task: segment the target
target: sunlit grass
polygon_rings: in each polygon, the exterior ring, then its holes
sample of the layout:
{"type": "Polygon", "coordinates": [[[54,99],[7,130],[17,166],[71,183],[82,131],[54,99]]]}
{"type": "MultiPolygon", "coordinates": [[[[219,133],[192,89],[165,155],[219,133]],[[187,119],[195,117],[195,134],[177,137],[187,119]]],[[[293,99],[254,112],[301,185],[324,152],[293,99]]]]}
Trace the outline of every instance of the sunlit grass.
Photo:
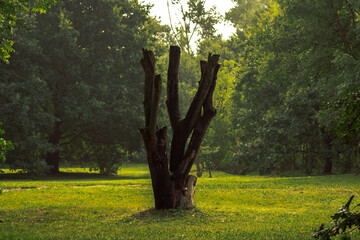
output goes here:
{"type": "MultiPolygon", "coordinates": [[[[332,214],[347,201],[351,195],[356,195],[355,202],[360,202],[359,176],[348,175],[288,178],[255,176],[235,176],[220,172],[213,172],[214,178],[203,177],[198,180],[196,196],[196,209],[191,211],[152,211],[153,203],[152,189],[147,165],[124,165],[117,176],[108,177],[104,176],[94,177],[90,175],[79,178],[19,180],[0,180],[0,187],[4,190],[0,197],[0,239],[309,239],[312,233],[323,223],[328,223],[332,214]]],[[[61,169],[65,172],[86,173],[87,169],[69,169],[61,169]]],[[[359,235],[352,239],[360,239],[359,235]]]]}

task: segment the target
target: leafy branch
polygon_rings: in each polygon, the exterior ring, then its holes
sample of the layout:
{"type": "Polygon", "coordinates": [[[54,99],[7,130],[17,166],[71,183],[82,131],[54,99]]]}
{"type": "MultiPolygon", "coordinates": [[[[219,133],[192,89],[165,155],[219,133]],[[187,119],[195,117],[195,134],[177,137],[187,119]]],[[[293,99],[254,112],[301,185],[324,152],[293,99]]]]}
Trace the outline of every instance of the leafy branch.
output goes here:
{"type": "Polygon", "coordinates": [[[323,240],[331,240],[333,237],[338,235],[341,236],[341,239],[351,239],[349,233],[360,229],[360,212],[353,210],[360,206],[360,204],[356,205],[353,209],[350,210],[350,205],[355,196],[351,196],[345,206],[341,207],[337,213],[332,216],[333,221],[331,222],[333,226],[324,229],[324,224],[322,224],[315,234],[314,233],[313,238],[323,240]]]}
{"type": "Polygon", "coordinates": [[[191,44],[193,37],[197,34],[204,38],[212,38],[215,36],[216,32],[214,25],[222,21],[222,16],[217,12],[215,7],[213,7],[208,10],[205,9],[206,0],[189,0],[186,2],[187,6],[180,0],[167,0],[167,6],[170,23],[171,30],[174,35],[174,39],[176,44],[180,46],[182,50],[184,50],[189,53],[192,53],[191,44]],[[178,7],[178,10],[171,14],[170,5],[174,7],[178,7]],[[178,20],[174,26],[173,16],[175,15],[178,20]],[[176,12],[180,13],[180,17],[177,16],[176,12]]]}

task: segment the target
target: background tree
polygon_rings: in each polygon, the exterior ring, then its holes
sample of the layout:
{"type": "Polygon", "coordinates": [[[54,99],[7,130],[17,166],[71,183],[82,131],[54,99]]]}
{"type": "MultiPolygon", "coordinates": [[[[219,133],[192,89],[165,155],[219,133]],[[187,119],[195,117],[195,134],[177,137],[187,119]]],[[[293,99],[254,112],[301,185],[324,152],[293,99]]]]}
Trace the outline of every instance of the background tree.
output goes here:
{"type": "Polygon", "coordinates": [[[252,26],[257,23],[257,18],[260,14],[260,13],[266,9],[269,4],[269,0],[232,0],[235,4],[235,6],[229,10],[226,14],[225,19],[233,23],[236,28],[244,30],[251,26],[252,26]]]}
{"type": "Polygon", "coordinates": [[[194,38],[197,34],[203,39],[211,39],[215,37],[216,32],[215,25],[222,19],[220,14],[216,12],[216,8],[214,6],[208,10],[205,9],[206,0],[188,0],[185,7],[184,1],[176,0],[167,0],[168,12],[169,14],[171,31],[174,37],[176,44],[180,46],[182,50],[192,55],[193,55],[193,51],[192,47],[194,38]],[[171,12],[171,6],[178,10],[174,12],[176,13],[171,12]],[[177,15],[176,12],[180,12],[180,16],[177,15]],[[172,16],[176,15],[177,19],[172,16]]]}
{"type": "Polygon", "coordinates": [[[15,25],[25,27],[27,23],[24,14],[30,11],[44,13],[51,5],[56,3],[56,0],[38,0],[34,1],[24,0],[19,0],[15,1],[0,1],[0,40],[1,38],[0,47],[0,60],[9,63],[8,58],[10,57],[10,53],[15,50],[13,48],[14,41],[13,36],[15,25]]]}
{"type": "Polygon", "coordinates": [[[141,118],[141,108],[134,107],[141,84],[135,81],[141,77],[141,67],[136,67],[139,55],[133,50],[147,45],[147,41],[154,41],[153,33],[143,34],[143,28],[152,21],[148,16],[148,6],[139,5],[135,2],[91,1],[77,0],[73,1],[64,1],[54,6],[44,14],[29,13],[28,18],[32,24],[29,32],[19,28],[16,33],[16,49],[11,65],[2,64],[0,70],[4,77],[1,82],[3,94],[1,98],[1,119],[6,125],[6,130],[17,148],[9,156],[7,163],[14,168],[32,169],[33,165],[40,167],[44,157],[53,174],[58,172],[60,159],[79,164],[83,160],[94,162],[103,172],[112,172],[119,163],[119,156],[138,149],[139,136],[126,134],[129,129],[135,129],[141,118]]]}
{"type": "MultiPolygon", "coordinates": [[[[342,75],[352,61],[352,71],[357,58],[359,49],[355,39],[357,35],[355,30],[359,20],[356,2],[350,1],[313,3],[300,1],[282,1],[272,2],[256,14],[256,21],[251,21],[245,29],[243,24],[239,27],[241,31],[237,31],[238,39],[232,38],[229,43],[238,54],[238,61],[243,67],[238,73],[237,87],[233,97],[236,106],[233,113],[233,125],[237,127],[238,154],[234,157],[244,166],[249,166],[248,162],[255,164],[248,171],[257,169],[262,173],[268,173],[276,168],[284,170],[300,169],[310,175],[314,170],[327,174],[332,172],[334,164],[339,168],[346,163],[344,155],[348,145],[339,143],[344,140],[336,132],[332,126],[338,121],[339,112],[336,103],[340,89],[344,89],[338,78],[352,88],[347,90],[355,95],[359,85],[354,75],[342,75]],[[349,62],[340,68],[339,62],[345,63],[343,55],[348,56],[349,62]]],[[[351,107],[346,115],[356,123],[358,117],[355,108],[351,107]]],[[[353,146],[358,146],[356,139],[353,146]]],[[[357,104],[353,97],[352,103],[357,104]]]]}

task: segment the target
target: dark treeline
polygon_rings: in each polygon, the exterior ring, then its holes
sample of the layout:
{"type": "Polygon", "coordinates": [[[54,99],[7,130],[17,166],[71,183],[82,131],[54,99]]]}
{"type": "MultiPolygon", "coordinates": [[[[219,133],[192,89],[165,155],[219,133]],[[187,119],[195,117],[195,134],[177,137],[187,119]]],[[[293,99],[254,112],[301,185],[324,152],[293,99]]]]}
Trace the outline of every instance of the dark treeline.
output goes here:
{"type": "MultiPolygon", "coordinates": [[[[356,0],[330,0],[320,1],[298,0],[234,0],[235,5],[222,20],[213,8],[205,12],[204,1],[194,0],[187,1],[189,8],[181,8],[179,0],[172,3],[182,11],[182,21],[171,26],[162,25],[149,15],[150,6],[140,4],[136,1],[88,0],[62,0],[43,13],[22,11],[17,13],[25,23],[17,25],[12,36],[14,51],[8,61],[0,64],[0,121],[5,132],[4,138],[12,141],[15,149],[7,153],[5,161],[0,168],[22,169],[28,172],[58,172],[61,164],[86,166],[99,169],[104,173],[114,173],[122,161],[146,161],[138,128],[143,126],[143,74],[140,63],[141,48],[152,49],[156,55],[158,72],[166,79],[169,45],[181,46],[182,52],[179,72],[180,88],[179,96],[183,114],[196,90],[200,76],[198,63],[200,59],[206,59],[209,52],[220,54],[220,67],[214,99],[217,114],[210,126],[198,156],[199,172],[220,169],[241,174],[246,174],[255,171],[265,175],[274,172],[301,172],[306,174],[359,173],[360,169],[359,139],[360,116],[360,3],[356,0]],[[236,33],[227,40],[216,34],[214,23],[223,20],[236,26],[236,33]],[[196,50],[190,45],[194,32],[199,35],[196,50]]],[[[160,103],[160,125],[170,125],[166,117],[166,105],[165,100],[160,103]]]]}

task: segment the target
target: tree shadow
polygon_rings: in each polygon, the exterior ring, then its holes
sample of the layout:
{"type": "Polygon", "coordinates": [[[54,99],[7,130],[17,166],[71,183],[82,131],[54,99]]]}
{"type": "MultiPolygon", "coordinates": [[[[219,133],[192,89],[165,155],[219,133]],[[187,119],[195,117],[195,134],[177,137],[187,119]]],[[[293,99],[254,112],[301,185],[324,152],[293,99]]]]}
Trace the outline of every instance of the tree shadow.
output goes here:
{"type": "Polygon", "coordinates": [[[65,172],[61,172],[56,174],[34,175],[26,173],[0,173],[0,180],[35,180],[54,181],[59,180],[63,181],[80,180],[97,180],[101,181],[106,180],[123,180],[130,179],[128,180],[135,179],[150,179],[150,174],[144,174],[139,176],[121,175],[109,175],[97,173],[81,173],[65,172]]]}
{"type": "Polygon", "coordinates": [[[172,219],[194,218],[197,218],[206,216],[206,214],[199,209],[195,207],[189,210],[183,209],[176,209],[158,210],[154,208],[151,208],[147,210],[139,212],[127,217],[125,221],[129,222],[134,221],[145,221],[150,220],[155,221],[157,220],[162,221],[165,219],[171,220],[172,219]]]}

